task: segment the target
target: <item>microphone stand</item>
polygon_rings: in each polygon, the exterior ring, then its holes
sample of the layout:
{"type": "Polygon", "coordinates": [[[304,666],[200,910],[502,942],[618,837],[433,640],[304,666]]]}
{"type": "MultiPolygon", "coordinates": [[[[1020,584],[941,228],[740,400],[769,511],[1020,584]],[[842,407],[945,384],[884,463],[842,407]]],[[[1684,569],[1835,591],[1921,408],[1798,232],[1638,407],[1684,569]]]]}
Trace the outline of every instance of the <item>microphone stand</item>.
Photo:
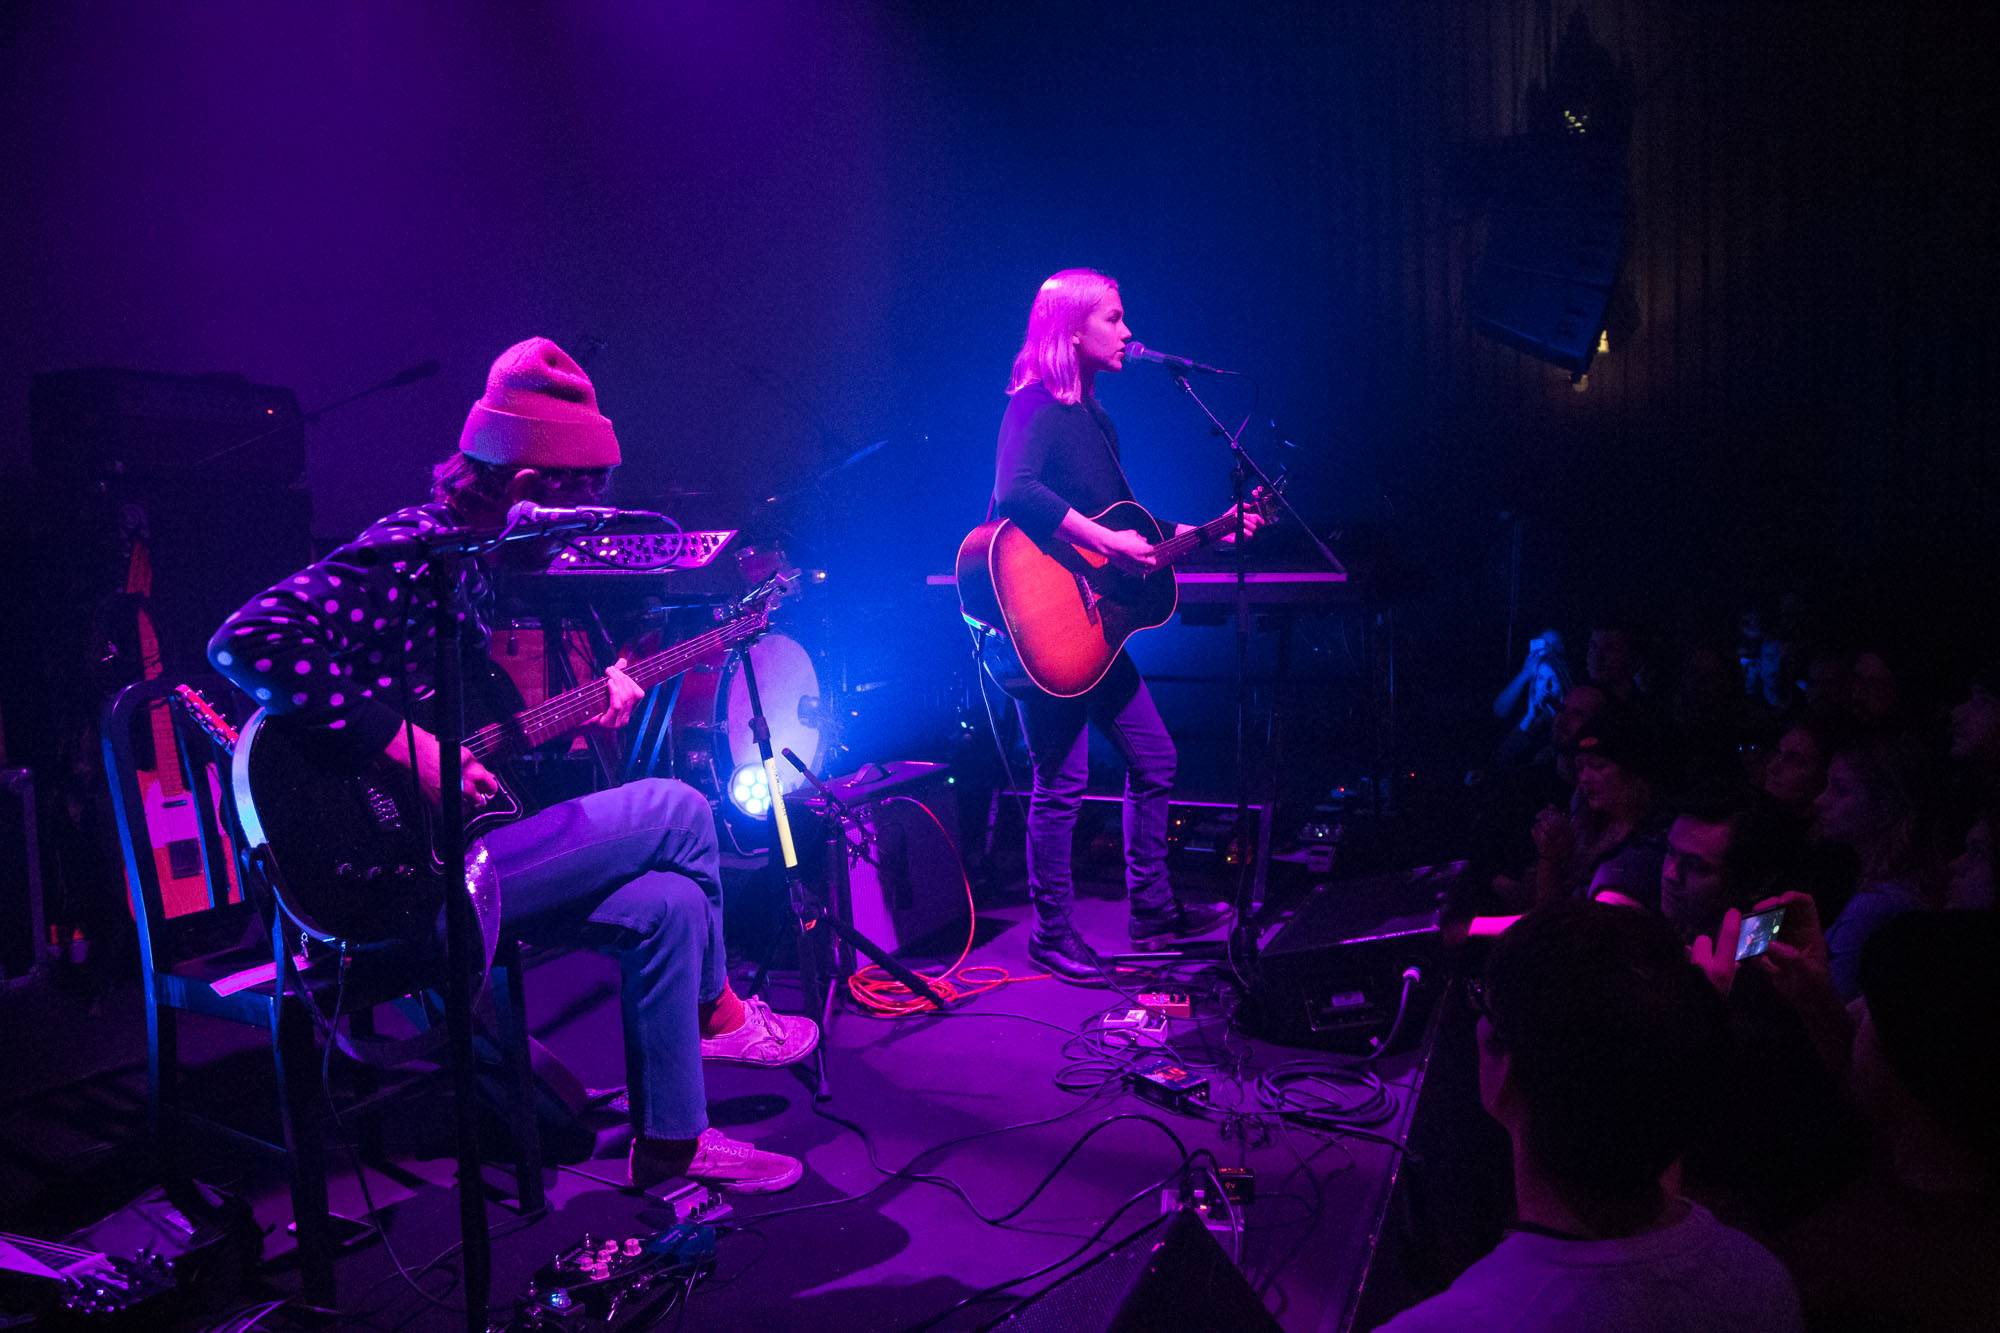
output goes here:
{"type": "MultiPolygon", "coordinates": [[[[825,993],[819,974],[818,937],[812,934],[820,919],[815,903],[802,877],[768,722],[764,712],[753,659],[754,640],[739,647],[738,656],[750,711],[749,726],[766,780],[773,834],[770,861],[783,877],[797,927],[797,947],[803,1005],[815,1004],[825,993]]],[[[814,1097],[817,1102],[831,1097],[826,1065],[825,1040],[817,1044],[814,1057],[814,1097]]]]}
{"type": "Polygon", "coordinates": [[[435,619],[434,732],[439,752],[440,804],[436,852],[452,882],[447,889],[445,912],[447,1058],[452,1071],[456,1153],[456,1187],[459,1205],[467,1333],[485,1333],[491,1288],[491,1240],[486,1213],[478,1123],[479,1094],[473,1046],[473,970],[484,958],[481,929],[465,879],[466,840],[462,788],[463,702],[462,624],[456,612],[458,576],[462,563],[511,539],[545,535],[537,526],[512,520],[497,533],[447,527],[418,539],[426,549],[435,619]]]}
{"type": "Polygon", "coordinates": [[[1344,567],[1241,444],[1242,425],[1232,433],[1195,391],[1185,367],[1168,362],[1167,367],[1178,385],[1210,423],[1214,434],[1223,439],[1232,456],[1231,487],[1236,521],[1233,557],[1235,646],[1234,685],[1235,842],[1240,857],[1228,954],[1233,967],[1239,960],[1255,961],[1257,935],[1251,924],[1253,902],[1247,765],[1249,608],[1243,506],[1252,477],[1267,497],[1274,498],[1307,534],[1330,570],[1345,574],[1344,567]]]}

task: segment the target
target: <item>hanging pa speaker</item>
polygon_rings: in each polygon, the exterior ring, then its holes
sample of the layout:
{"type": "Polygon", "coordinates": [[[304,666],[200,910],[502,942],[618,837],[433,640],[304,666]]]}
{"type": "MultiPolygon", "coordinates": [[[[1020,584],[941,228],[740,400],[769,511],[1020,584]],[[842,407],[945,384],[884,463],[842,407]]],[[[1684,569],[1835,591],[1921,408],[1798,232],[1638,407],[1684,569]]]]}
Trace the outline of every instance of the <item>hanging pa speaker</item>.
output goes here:
{"type": "Polygon", "coordinates": [[[1560,136],[1532,135],[1504,144],[1494,156],[1505,168],[1494,171],[1485,248],[1466,308],[1472,326],[1487,336],[1578,375],[1587,372],[1604,330],[1624,251],[1626,200],[1623,155],[1560,136]]]}

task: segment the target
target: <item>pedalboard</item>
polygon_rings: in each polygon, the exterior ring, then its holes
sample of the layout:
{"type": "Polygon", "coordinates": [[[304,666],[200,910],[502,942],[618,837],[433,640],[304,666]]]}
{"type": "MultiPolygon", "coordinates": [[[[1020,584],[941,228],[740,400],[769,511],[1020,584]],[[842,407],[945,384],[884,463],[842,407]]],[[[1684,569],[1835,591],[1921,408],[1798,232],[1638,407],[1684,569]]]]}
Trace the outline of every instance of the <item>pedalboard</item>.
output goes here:
{"type": "Polygon", "coordinates": [[[729,1207],[715,1191],[691,1182],[656,1198],[677,1219],[672,1226],[651,1234],[616,1238],[585,1234],[578,1243],[557,1254],[534,1275],[512,1321],[506,1326],[511,1332],[607,1330],[648,1327],[647,1316],[680,1289],[689,1272],[705,1271],[714,1262],[718,1236],[714,1223],[729,1213],[729,1207]]]}

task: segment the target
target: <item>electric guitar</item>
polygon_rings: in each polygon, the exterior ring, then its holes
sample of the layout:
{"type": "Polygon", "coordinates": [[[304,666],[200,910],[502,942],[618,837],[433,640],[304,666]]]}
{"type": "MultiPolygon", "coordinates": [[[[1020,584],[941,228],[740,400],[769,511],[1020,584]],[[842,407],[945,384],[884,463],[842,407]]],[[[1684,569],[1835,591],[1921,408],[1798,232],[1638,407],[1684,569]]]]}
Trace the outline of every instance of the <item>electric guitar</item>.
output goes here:
{"type": "MultiPolygon", "coordinates": [[[[135,774],[154,860],[164,915],[169,919],[210,908],[208,884],[202,873],[192,797],[184,785],[179,746],[166,699],[147,705],[147,718],[152,744],[152,766],[139,768],[135,774]]],[[[162,673],[162,653],[149,607],[153,578],[144,519],[140,514],[131,533],[126,593],[130,599],[142,678],[155,679],[162,673]]],[[[233,858],[226,867],[231,901],[241,900],[233,858]]]]}
{"type": "MultiPolygon", "coordinates": [[[[340,752],[334,734],[259,710],[245,723],[232,763],[232,786],[246,843],[265,857],[279,902],[305,932],[325,940],[353,943],[417,936],[432,929],[450,883],[467,879],[464,869],[448,870],[437,852],[439,831],[433,808],[418,796],[412,774],[381,759],[359,773],[340,752]]],[[[516,712],[495,704],[505,695],[516,708],[520,698],[493,670],[482,683],[467,675],[465,748],[500,779],[501,789],[484,805],[468,811],[464,829],[468,847],[485,832],[533,812],[526,783],[509,773],[506,760],[567,733],[606,710],[609,685],[602,677],[516,712]]],[[[630,665],[625,672],[643,690],[667,682],[708,657],[749,642],[767,630],[772,603],[794,586],[791,575],[779,575],[741,598],[718,627],[630,665]]],[[[428,717],[413,720],[433,731],[428,717]]]]}
{"type": "Polygon", "coordinates": [[[0,1233],[0,1272],[45,1285],[48,1295],[40,1301],[43,1317],[35,1327],[66,1326],[116,1328],[162,1327],[179,1287],[168,1263],[159,1254],[117,1258],[91,1249],[12,1233],[0,1233]]]}
{"type": "MultiPolygon", "coordinates": [[[[1113,568],[1105,557],[1058,538],[1039,544],[1010,520],[990,521],[974,529],[962,542],[955,562],[963,618],[983,632],[985,665],[997,684],[1017,698],[1037,691],[1063,698],[1084,694],[1103,678],[1132,634],[1166,623],[1178,606],[1178,590],[1171,564],[1237,529],[1231,512],[1178,536],[1165,537],[1157,520],[1136,501],[1119,501],[1092,518],[1105,527],[1139,533],[1152,543],[1158,566],[1148,575],[1130,575],[1113,568]]],[[[1245,505],[1268,518],[1274,499],[1260,489],[1245,505]]]]}

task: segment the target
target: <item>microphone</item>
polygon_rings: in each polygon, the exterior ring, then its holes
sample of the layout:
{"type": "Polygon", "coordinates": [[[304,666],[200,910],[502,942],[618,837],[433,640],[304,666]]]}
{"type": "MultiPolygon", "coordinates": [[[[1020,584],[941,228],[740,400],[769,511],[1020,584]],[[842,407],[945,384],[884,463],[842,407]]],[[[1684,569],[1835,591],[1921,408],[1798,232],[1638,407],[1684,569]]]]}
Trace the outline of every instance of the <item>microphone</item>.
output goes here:
{"type": "Polygon", "coordinates": [[[561,508],[541,506],[528,501],[520,501],[507,511],[505,530],[516,535],[543,534],[570,531],[594,531],[615,523],[637,522],[660,523],[668,522],[665,516],[654,511],[591,506],[561,508]]]}
{"type": "Polygon", "coordinates": [[[440,362],[434,359],[429,359],[407,368],[399,372],[387,381],[385,387],[405,387],[434,375],[440,370],[440,362]]]}
{"type": "Polygon", "coordinates": [[[1156,363],[1166,366],[1169,370],[1181,374],[1192,372],[1221,375],[1232,375],[1236,372],[1197,362],[1190,359],[1154,350],[1135,340],[1127,344],[1124,350],[1126,358],[1156,363]]]}

